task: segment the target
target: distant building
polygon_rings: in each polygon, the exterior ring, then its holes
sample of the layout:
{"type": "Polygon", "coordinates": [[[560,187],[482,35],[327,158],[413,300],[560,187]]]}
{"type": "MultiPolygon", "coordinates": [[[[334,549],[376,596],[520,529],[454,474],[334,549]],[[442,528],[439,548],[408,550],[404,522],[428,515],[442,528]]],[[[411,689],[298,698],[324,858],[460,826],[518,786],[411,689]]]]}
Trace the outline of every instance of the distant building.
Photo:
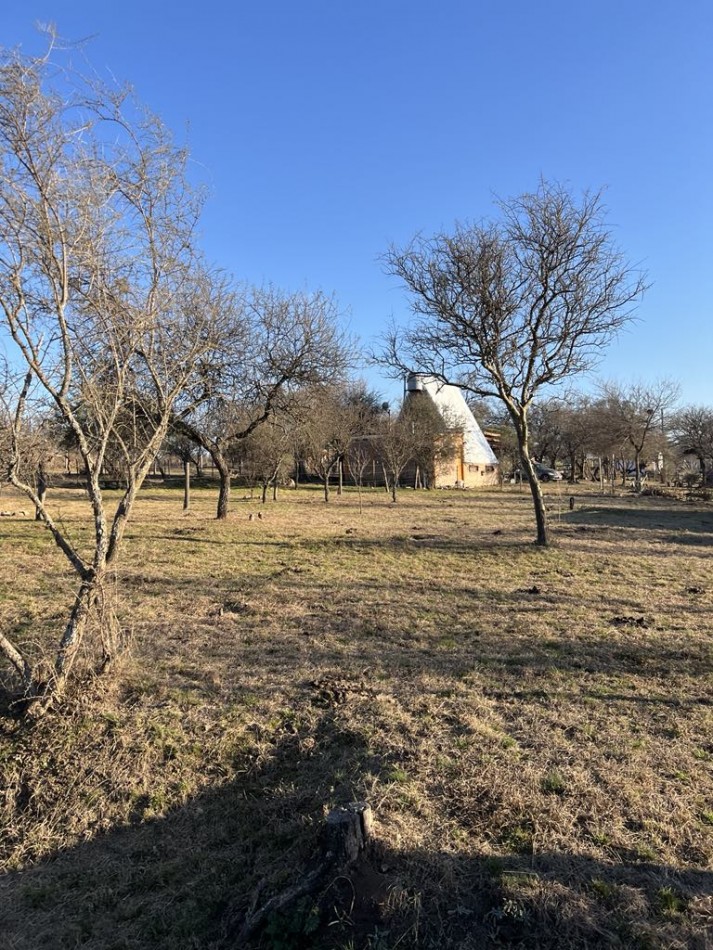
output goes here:
{"type": "MultiPolygon", "coordinates": [[[[407,399],[428,398],[441,415],[454,442],[454,455],[449,461],[439,462],[434,467],[435,487],[450,487],[473,488],[498,484],[500,479],[499,462],[467,403],[460,387],[444,384],[435,377],[421,374],[412,374],[406,379],[407,399]]],[[[406,472],[401,482],[408,484],[410,479],[406,472]]]]}

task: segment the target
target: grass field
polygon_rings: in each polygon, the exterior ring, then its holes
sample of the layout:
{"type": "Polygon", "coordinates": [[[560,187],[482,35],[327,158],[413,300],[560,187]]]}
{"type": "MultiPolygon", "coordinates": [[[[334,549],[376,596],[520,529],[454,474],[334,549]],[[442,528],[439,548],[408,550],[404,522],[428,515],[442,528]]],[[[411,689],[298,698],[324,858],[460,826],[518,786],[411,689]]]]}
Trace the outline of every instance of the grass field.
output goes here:
{"type": "MultiPolygon", "coordinates": [[[[334,806],[366,798],[374,808],[376,843],[372,859],[271,918],[254,945],[267,948],[550,947],[704,948],[713,946],[713,506],[665,499],[601,496],[578,486],[575,511],[568,511],[569,486],[546,486],[556,545],[537,550],[529,494],[513,488],[475,493],[403,491],[395,507],[383,492],[366,492],[361,516],[354,491],[324,505],[317,490],[301,489],[263,507],[238,493],[228,523],[214,521],[215,491],[194,490],[192,511],[184,515],[178,490],[147,487],[130,526],[116,583],[119,615],[129,639],[129,652],[110,677],[82,669],[68,704],[30,728],[0,719],[1,833],[0,946],[3,950],[46,948],[213,948],[236,946],[233,935],[248,909],[297,882],[315,860],[323,816],[334,806]]],[[[0,624],[35,650],[59,634],[74,582],[43,527],[26,517],[0,522],[0,624]]],[[[53,508],[75,538],[82,540],[84,507],[77,492],[54,490],[53,508]]]]}

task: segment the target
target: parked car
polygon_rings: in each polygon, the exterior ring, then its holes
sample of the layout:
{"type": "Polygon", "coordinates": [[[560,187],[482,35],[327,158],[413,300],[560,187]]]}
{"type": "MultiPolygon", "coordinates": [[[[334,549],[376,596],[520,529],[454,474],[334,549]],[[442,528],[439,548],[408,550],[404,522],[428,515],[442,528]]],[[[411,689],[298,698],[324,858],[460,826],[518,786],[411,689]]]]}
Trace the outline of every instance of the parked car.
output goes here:
{"type": "MultiPolygon", "coordinates": [[[[538,480],[542,482],[555,481],[562,480],[563,476],[558,470],[551,468],[540,463],[534,462],[534,467],[538,480]]],[[[514,470],[510,478],[511,482],[515,482],[526,481],[528,478],[527,473],[522,469],[519,468],[514,470]]]]}
{"type": "Polygon", "coordinates": [[[535,463],[534,468],[539,480],[544,482],[549,481],[557,481],[563,478],[562,473],[552,468],[546,466],[540,463],[535,463]]]}

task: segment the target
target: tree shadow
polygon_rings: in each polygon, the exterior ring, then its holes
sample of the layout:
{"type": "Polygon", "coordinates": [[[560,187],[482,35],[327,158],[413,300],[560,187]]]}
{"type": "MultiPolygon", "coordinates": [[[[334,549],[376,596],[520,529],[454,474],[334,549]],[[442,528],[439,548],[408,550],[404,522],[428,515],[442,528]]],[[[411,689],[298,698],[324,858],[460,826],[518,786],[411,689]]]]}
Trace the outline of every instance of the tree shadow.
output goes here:
{"type": "Polygon", "coordinates": [[[319,717],[306,742],[289,719],[280,725],[278,735],[265,736],[265,753],[260,758],[236,751],[236,778],[200,793],[163,817],[149,817],[162,806],[149,792],[135,797],[132,822],[126,827],[99,834],[90,841],[59,852],[51,859],[0,877],[0,944],[13,950],[85,948],[203,948],[223,946],[230,920],[237,921],[246,913],[257,889],[268,894],[296,880],[310,868],[319,850],[319,832],[325,806],[350,802],[363,795],[362,776],[387,769],[389,761],[368,751],[362,736],[338,724],[329,709],[319,709],[319,717]]]}
{"type": "MultiPolygon", "coordinates": [[[[158,806],[149,793],[135,797],[133,818],[126,827],[100,834],[35,865],[6,873],[0,880],[0,943],[9,950],[67,950],[81,945],[88,950],[162,950],[234,947],[245,914],[303,879],[320,859],[320,832],[325,809],[364,797],[370,776],[386,776],[396,763],[388,750],[375,751],[362,734],[345,727],[334,706],[335,697],[323,686],[310,688],[317,719],[308,735],[287,718],[258,756],[237,752],[234,778],[208,789],[162,817],[148,817],[158,806]]],[[[491,946],[547,947],[600,946],[627,947],[669,945],[674,936],[690,947],[704,949],[706,900],[713,894],[713,872],[640,862],[635,855],[619,854],[610,861],[549,851],[523,854],[480,853],[466,847],[404,849],[392,843],[396,836],[382,822],[376,801],[376,839],[371,853],[354,867],[332,876],[320,889],[267,918],[266,927],[241,946],[272,950],[397,947],[477,948],[491,946]]]]}
{"type": "Polygon", "coordinates": [[[657,534],[663,542],[690,544],[713,544],[713,511],[666,506],[660,507],[648,504],[641,507],[599,504],[595,506],[587,505],[571,511],[563,511],[560,516],[562,523],[576,528],[603,529],[629,529],[657,534]]]}

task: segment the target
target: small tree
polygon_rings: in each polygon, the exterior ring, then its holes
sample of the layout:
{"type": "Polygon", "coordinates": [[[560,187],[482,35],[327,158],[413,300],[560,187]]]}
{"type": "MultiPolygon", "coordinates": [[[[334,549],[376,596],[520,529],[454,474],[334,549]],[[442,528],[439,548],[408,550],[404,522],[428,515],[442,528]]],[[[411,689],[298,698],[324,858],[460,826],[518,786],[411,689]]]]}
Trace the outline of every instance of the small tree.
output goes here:
{"type": "Polygon", "coordinates": [[[696,456],[699,466],[699,470],[697,474],[705,485],[707,473],[713,463],[713,409],[707,406],[695,405],[690,405],[682,408],[675,415],[673,421],[673,430],[676,446],[681,455],[690,454],[696,456]]]}
{"type": "Polygon", "coordinates": [[[539,462],[549,461],[551,465],[555,465],[562,451],[562,407],[559,400],[553,398],[534,402],[530,408],[529,418],[532,453],[534,458],[539,462]]]}
{"type": "Polygon", "coordinates": [[[230,458],[234,468],[239,468],[241,474],[249,479],[251,483],[260,487],[262,504],[266,503],[268,490],[272,486],[273,500],[277,499],[277,489],[280,478],[287,475],[286,467],[291,455],[294,438],[294,419],[285,413],[275,413],[272,417],[237,444],[235,454],[230,458]]]}
{"type": "Polygon", "coordinates": [[[227,519],[232,475],[230,456],[236,453],[236,446],[276,413],[300,413],[302,405],[299,395],[303,387],[323,385],[342,377],[351,359],[350,344],[339,328],[339,314],[335,301],[321,293],[284,293],[270,287],[239,293],[226,285],[223,292],[226,329],[206,379],[206,397],[199,406],[176,417],[175,426],[209,454],[219,473],[220,483],[217,511],[217,519],[227,519]]]}
{"type": "Polygon", "coordinates": [[[562,450],[568,459],[570,472],[569,477],[570,483],[574,484],[578,476],[583,479],[587,452],[592,447],[593,431],[593,423],[590,400],[583,395],[574,393],[570,395],[565,404],[560,411],[560,429],[562,450]]]}
{"type": "MultiPolygon", "coordinates": [[[[31,60],[4,53],[0,67],[0,333],[7,356],[4,398],[11,431],[6,475],[30,499],[78,578],[78,589],[55,651],[49,678],[40,673],[42,657],[0,633],[0,651],[11,664],[29,707],[43,708],[38,699],[60,694],[78,654],[90,614],[102,600],[107,573],[115,563],[136,496],[166,435],[170,418],[182,400],[193,402],[197,367],[210,359],[217,321],[194,249],[193,235],[199,204],[185,181],[186,152],[176,148],[158,119],[135,108],[127,93],[88,83],[74,72],[59,73],[49,58],[31,60]],[[93,542],[88,550],[78,548],[23,467],[30,427],[27,420],[35,404],[42,410],[52,407],[72,435],[82,462],[91,509],[93,542]],[[121,454],[126,483],[116,508],[108,505],[99,479],[108,454],[113,448],[121,454]]],[[[104,636],[105,663],[115,648],[110,636],[104,636]]]]}
{"type": "Polygon", "coordinates": [[[202,449],[192,440],[179,431],[172,425],[162,449],[169,456],[174,455],[179,459],[183,467],[184,482],[183,503],[183,510],[187,512],[190,508],[191,494],[191,465],[195,465],[197,473],[200,473],[202,449]]]}
{"type": "Polygon", "coordinates": [[[303,391],[300,398],[302,423],[299,432],[299,455],[319,478],[323,488],[325,504],[330,502],[330,480],[337,474],[354,440],[364,433],[364,406],[360,396],[362,389],[361,385],[332,385],[316,387],[303,391]]]}
{"type": "Polygon", "coordinates": [[[603,347],[632,316],[634,305],[644,291],[644,281],[625,261],[604,224],[601,196],[585,194],[579,203],[563,188],[543,182],[536,192],[500,203],[501,221],[479,225],[462,225],[429,239],[417,236],[405,249],[392,247],[385,256],[386,270],[400,278],[409,293],[416,322],[403,333],[393,332],[378,359],[401,373],[416,370],[458,385],[477,396],[498,398],[504,403],[517,435],[521,463],[528,475],[537,523],[537,544],[548,544],[546,508],[531,457],[529,409],[537,393],[591,367],[603,347]]]}
{"type": "MultiPolygon", "coordinates": [[[[448,424],[427,396],[420,393],[413,393],[405,400],[398,414],[381,417],[376,445],[385,473],[390,484],[393,504],[397,502],[397,491],[402,473],[411,462],[423,471],[428,484],[433,484],[438,467],[454,456],[454,433],[450,432],[448,424]]],[[[457,420],[452,420],[453,426],[457,425],[457,420]]]]}
{"type": "MultiPolygon", "coordinates": [[[[662,447],[661,421],[664,413],[673,407],[679,395],[679,385],[669,380],[661,380],[651,384],[640,383],[622,384],[611,382],[603,384],[602,390],[607,413],[612,431],[634,456],[634,488],[638,494],[642,489],[641,471],[642,454],[647,450],[651,450],[655,441],[657,450],[662,447]]],[[[624,478],[626,475],[626,464],[624,463],[624,478]]]]}

